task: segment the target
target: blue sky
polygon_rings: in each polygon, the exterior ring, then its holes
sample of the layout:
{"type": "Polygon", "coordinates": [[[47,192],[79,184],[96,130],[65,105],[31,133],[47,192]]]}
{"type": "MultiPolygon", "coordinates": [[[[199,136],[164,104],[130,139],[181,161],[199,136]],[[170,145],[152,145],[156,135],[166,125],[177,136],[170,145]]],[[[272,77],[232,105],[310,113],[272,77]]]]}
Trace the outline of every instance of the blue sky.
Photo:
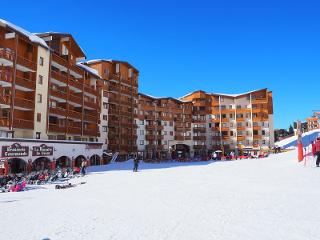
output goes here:
{"type": "Polygon", "coordinates": [[[320,109],[320,4],[315,1],[246,0],[178,1],[170,0],[154,1],[106,1],[28,1],[22,2],[2,0],[1,5],[3,10],[0,17],[12,22],[32,32],[57,31],[71,33],[87,54],[88,59],[101,58],[125,60],[130,62],[140,70],[139,91],[152,95],[178,97],[197,89],[214,92],[239,93],[266,87],[274,92],[275,127],[287,128],[292,121],[305,118],[310,115],[312,110],[320,109]]]}

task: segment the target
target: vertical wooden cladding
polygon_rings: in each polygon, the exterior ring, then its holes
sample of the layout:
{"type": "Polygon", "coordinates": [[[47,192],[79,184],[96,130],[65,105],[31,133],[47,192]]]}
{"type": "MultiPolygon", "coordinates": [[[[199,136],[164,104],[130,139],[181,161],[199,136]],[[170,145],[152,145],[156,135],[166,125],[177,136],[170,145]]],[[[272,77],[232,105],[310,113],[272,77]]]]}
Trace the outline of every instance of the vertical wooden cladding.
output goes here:
{"type": "Polygon", "coordinates": [[[33,129],[34,123],[35,93],[37,62],[38,46],[28,38],[26,35],[7,25],[0,24],[0,92],[1,104],[7,105],[0,109],[0,117],[5,126],[12,130],[13,128],[26,129],[33,129]]]}
{"type": "Polygon", "coordinates": [[[138,95],[137,91],[138,83],[138,78],[139,72],[127,62],[112,60],[93,60],[86,63],[88,66],[98,71],[102,78],[108,85],[107,89],[109,122],[108,128],[109,150],[114,152],[118,152],[123,155],[136,151],[136,129],[135,119],[137,116],[137,103],[138,95]]]}
{"type": "Polygon", "coordinates": [[[37,35],[43,38],[53,51],[51,58],[49,92],[49,132],[56,133],[62,133],[65,135],[69,135],[83,136],[91,138],[99,136],[99,123],[101,107],[101,97],[103,84],[98,76],[82,65],[76,64],[77,60],[85,58],[85,54],[70,34],[54,33],[40,33],[37,35]]]}

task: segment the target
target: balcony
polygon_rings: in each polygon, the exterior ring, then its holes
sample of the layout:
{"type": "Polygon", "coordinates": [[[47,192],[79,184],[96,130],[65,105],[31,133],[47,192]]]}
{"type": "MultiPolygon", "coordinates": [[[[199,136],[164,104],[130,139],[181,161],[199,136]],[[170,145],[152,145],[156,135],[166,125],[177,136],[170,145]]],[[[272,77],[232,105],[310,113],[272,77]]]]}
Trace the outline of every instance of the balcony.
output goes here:
{"type": "Polygon", "coordinates": [[[223,135],[222,138],[222,140],[229,140],[230,138],[230,136],[228,135],[223,135]]]}
{"type": "Polygon", "coordinates": [[[67,85],[67,77],[66,75],[56,71],[52,70],[51,73],[51,78],[55,79],[57,81],[61,83],[59,84],[60,83],[56,83],[61,86],[61,85],[65,85],[63,86],[67,85]],[[61,84],[62,83],[64,84],[61,84]]]}
{"type": "Polygon", "coordinates": [[[155,120],[155,116],[153,115],[145,115],[145,119],[148,120],[155,120]]]}
{"type": "Polygon", "coordinates": [[[77,89],[77,92],[81,92],[82,90],[82,84],[81,82],[76,80],[75,78],[71,77],[69,79],[69,86],[74,89],[77,89]]]}
{"type": "Polygon", "coordinates": [[[17,64],[25,68],[26,68],[31,71],[36,71],[37,66],[36,62],[35,62],[32,60],[19,56],[17,58],[17,64]]]}
{"type": "Polygon", "coordinates": [[[146,140],[150,141],[154,141],[155,140],[155,136],[153,135],[146,135],[146,140]]]}
{"type": "Polygon", "coordinates": [[[7,118],[1,117],[0,120],[0,126],[3,127],[9,127],[9,118],[7,118]]]}
{"type": "Polygon", "coordinates": [[[11,96],[9,95],[1,96],[0,94],[0,105],[7,105],[8,109],[9,107],[9,106],[11,103],[11,96]]]}
{"type": "Polygon", "coordinates": [[[236,121],[239,122],[245,122],[245,118],[237,118],[236,121]]]}
{"type": "Polygon", "coordinates": [[[18,109],[29,110],[33,110],[35,105],[34,103],[35,102],[24,98],[17,97],[14,99],[14,103],[15,107],[20,108],[18,109]]]}
{"type": "Polygon", "coordinates": [[[85,92],[90,94],[96,96],[98,92],[99,91],[89,86],[85,85],[84,90],[85,92]]]}
{"type": "Polygon", "coordinates": [[[66,109],[57,107],[50,107],[49,113],[56,116],[60,116],[65,117],[66,115],[66,109]]]}
{"type": "Polygon", "coordinates": [[[6,73],[5,71],[1,71],[0,69],[0,84],[3,82],[4,85],[8,85],[9,82],[10,84],[11,86],[12,80],[12,74],[10,73],[6,73]]]}
{"type": "Polygon", "coordinates": [[[65,68],[67,68],[68,64],[67,60],[54,53],[53,55],[52,53],[52,61],[60,65],[65,68]]]}
{"type": "Polygon", "coordinates": [[[96,115],[86,114],[85,112],[84,117],[84,121],[93,122],[97,122],[97,116],[96,115]]]}
{"type": "Polygon", "coordinates": [[[51,88],[50,91],[50,97],[58,101],[59,102],[66,102],[67,95],[66,92],[61,91],[54,89],[51,88]]]}
{"type": "Polygon", "coordinates": [[[237,141],[244,141],[245,140],[245,136],[239,135],[241,136],[237,136],[237,141]]]}
{"type": "Polygon", "coordinates": [[[118,110],[114,109],[110,109],[109,107],[108,112],[108,114],[111,115],[118,115],[118,113],[119,115],[118,110]]]}
{"type": "Polygon", "coordinates": [[[145,128],[146,126],[146,130],[155,130],[155,128],[156,130],[155,125],[146,125],[145,128]]]}
{"type": "Polygon", "coordinates": [[[81,133],[81,128],[80,127],[68,126],[68,133],[71,134],[81,135],[82,131],[81,133]]]}
{"type": "Polygon", "coordinates": [[[71,118],[76,119],[80,121],[81,121],[82,115],[82,114],[83,113],[72,110],[69,110],[68,112],[68,116],[71,118]]]}
{"type": "Polygon", "coordinates": [[[66,127],[64,126],[60,126],[56,124],[49,124],[49,132],[65,133],[66,127]]]}
{"type": "Polygon", "coordinates": [[[78,105],[82,106],[82,98],[78,96],[71,94],[69,94],[69,101],[71,105],[71,102],[78,106],[80,106],[78,105]]]}
{"type": "Polygon", "coordinates": [[[193,130],[193,132],[197,132],[204,133],[206,132],[206,128],[204,127],[194,127],[193,130]]]}
{"type": "Polygon", "coordinates": [[[36,85],[35,81],[30,79],[25,78],[18,76],[16,76],[15,84],[23,88],[25,88],[30,90],[34,90],[36,85]]]}
{"type": "Polygon", "coordinates": [[[256,98],[252,99],[252,104],[258,104],[267,103],[267,98],[256,98]]]}
{"type": "Polygon", "coordinates": [[[4,48],[0,48],[0,59],[4,59],[8,61],[12,62],[14,61],[14,57],[13,52],[14,51],[10,50],[4,48]]]}
{"type": "Polygon", "coordinates": [[[204,145],[193,145],[194,150],[205,150],[206,148],[206,146],[204,145]]]}
{"type": "Polygon", "coordinates": [[[177,141],[184,141],[184,139],[185,141],[184,136],[176,136],[173,138],[177,141]]]}
{"type": "Polygon", "coordinates": [[[245,131],[245,126],[237,126],[237,131],[245,131]]]}
{"type": "Polygon", "coordinates": [[[260,135],[253,135],[253,140],[261,140],[262,138],[262,136],[260,135]]]}
{"type": "Polygon", "coordinates": [[[193,140],[200,140],[205,141],[206,140],[206,136],[193,136],[193,140]]]}
{"type": "Polygon", "coordinates": [[[261,126],[253,126],[253,130],[261,130],[261,126]]]}
{"type": "Polygon", "coordinates": [[[109,89],[107,89],[111,92],[116,92],[117,94],[120,90],[119,86],[115,85],[116,86],[112,85],[109,85],[109,89]]]}
{"type": "Polygon", "coordinates": [[[32,120],[28,120],[15,118],[13,120],[13,126],[14,128],[27,129],[33,129],[34,127],[34,122],[32,120]]]}
{"type": "Polygon", "coordinates": [[[88,101],[84,101],[84,106],[86,107],[94,110],[97,109],[97,104],[93,102],[88,101]]]}
{"type": "Polygon", "coordinates": [[[85,129],[83,132],[84,135],[91,136],[99,136],[98,130],[96,129],[85,129]]]}

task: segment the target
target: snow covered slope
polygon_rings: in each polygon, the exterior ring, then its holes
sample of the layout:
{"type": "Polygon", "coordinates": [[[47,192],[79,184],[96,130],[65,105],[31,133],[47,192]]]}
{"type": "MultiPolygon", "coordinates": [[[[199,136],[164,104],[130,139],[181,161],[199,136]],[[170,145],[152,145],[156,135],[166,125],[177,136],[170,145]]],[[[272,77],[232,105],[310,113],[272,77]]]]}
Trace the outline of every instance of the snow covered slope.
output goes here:
{"type": "MultiPolygon", "coordinates": [[[[309,143],[314,140],[319,136],[320,136],[320,129],[316,129],[318,130],[308,131],[310,132],[303,133],[302,138],[302,142],[304,147],[305,147],[311,144],[309,143]]],[[[280,141],[275,143],[275,145],[276,145],[283,148],[289,148],[297,146],[297,136],[293,136],[280,141]]]]}
{"type": "Polygon", "coordinates": [[[108,171],[102,171],[96,168],[87,176],[74,181],[87,181],[87,183],[74,188],[56,191],[53,186],[41,186],[37,189],[24,192],[0,194],[0,233],[1,239],[39,240],[46,239],[57,240],[62,239],[129,240],[203,240],[276,240],[280,239],[297,240],[320,240],[320,209],[319,198],[320,168],[315,168],[314,160],[309,158],[306,168],[297,162],[295,151],[271,156],[265,159],[253,159],[233,161],[186,164],[142,164],[140,173],[131,172],[132,163],[118,163],[107,167],[108,171]]]}

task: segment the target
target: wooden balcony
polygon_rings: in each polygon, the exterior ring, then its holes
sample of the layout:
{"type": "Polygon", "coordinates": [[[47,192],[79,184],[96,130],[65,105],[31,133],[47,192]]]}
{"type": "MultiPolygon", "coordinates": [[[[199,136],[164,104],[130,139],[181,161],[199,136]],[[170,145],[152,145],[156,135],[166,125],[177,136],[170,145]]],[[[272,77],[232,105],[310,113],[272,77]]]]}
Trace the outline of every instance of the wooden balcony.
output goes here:
{"type": "Polygon", "coordinates": [[[13,51],[3,48],[0,48],[0,58],[4,59],[8,61],[13,62],[14,60],[14,58],[13,51]]]}
{"type": "Polygon", "coordinates": [[[81,91],[82,91],[82,84],[81,82],[76,80],[75,78],[71,77],[69,79],[69,85],[81,91]]]}
{"type": "Polygon", "coordinates": [[[109,89],[107,89],[111,92],[117,92],[117,94],[120,90],[119,86],[115,85],[109,85],[109,89]]]}
{"type": "Polygon", "coordinates": [[[155,125],[146,125],[145,128],[146,126],[146,130],[155,130],[156,129],[155,125]]]}
{"type": "Polygon", "coordinates": [[[15,84],[19,86],[33,90],[35,89],[36,84],[34,80],[29,79],[18,76],[16,76],[16,79],[15,84]]]}
{"type": "Polygon", "coordinates": [[[33,60],[25,58],[21,56],[18,56],[17,59],[17,64],[25,67],[33,71],[36,71],[37,66],[36,62],[33,61],[33,60]]]}
{"type": "Polygon", "coordinates": [[[85,121],[92,122],[97,122],[97,116],[95,115],[88,114],[84,114],[83,117],[85,121]]]}
{"type": "Polygon", "coordinates": [[[66,116],[66,109],[57,107],[50,107],[49,112],[50,113],[56,115],[58,115],[64,117],[66,116]]]}
{"type": "Polygon", "coordinates": [[[252,99],[252,104],[258,104],[267,103],[267,101],[268,103],[267,98],[254,98],[256,99],[252,99]]]}
{"type": "Polygon", "coordinates": [[[28,120],[15,118],[13,120],[13,126],[14,128],[27,129],[33,129],[34,127],[34,122],[32,120],[28,120]]]}
{"type": "Polygon", "coordinates": [[[97,109],[97,103],[92,102],[88,101],[84,101],[84,106],[85,106],[92,109],[97,109]]]}
{"type": "Polygon", "coordinates": [[[1,117],[0,120],[0,126],[3,127],[9,127],[9,118],[7,118],[1,117]]]}
{"type": "Polygon", "coordinates": [[[193,132],[197,132],[204,133],[206,132],[206,128],[204,127],[194,127],[193,130],[193,132]]]}
{"type": "Polygon", "coordinates": [[[244,141],[245,140],[245,136],[239,135],[241,136],[237,136],[237,141],[244,141]]]}
{"type": "Polygon", "coordinates": [[[0,104],[3,105],[8,105],[8,107],[11,103],[11,96],[9,95],[1,96],[0,94],[0,104]]]}
{"type": "Polygon", "coordinates": [[[261,130],[261,126],[253,126],[253,130],[261,130]]]}
{"type": "Polygon", "coordinates": [[[80,127],[68,126],[68,133],[71,134],[81,135],[82,131],[81,133],[81,128],[80,127]]]}
{"type": "Polygon", "coordinates": [[[262,138],[262,136],[260,135],[253,135],[253,140],[261,140],[262,138]]]}
{"type": "Polygon", "coordinates": [[[49,124],[49,132],[65,133],[66,129],[66,127],[64,126],[60,126],[56,124],[49,124]]]}
{"type": "Polygon", "coordinates": [[[193,140],[198,140],[205,141],[206,140],[206,136],[193,136],[193,140]]]}
{"type": "Polygon", "coordinates": [[[92,95],[96,96],[98,94],[98,90],[95,89],[89,86],[85,85],[84,90],[86,92],[92,95]]]}
{"type": "Polygon", "coordinates": [[[71,118],[77,119],[81,121],[82,117],[82,114],[83,113],[79,112],[73,110],[69,110],[68,112],[68,116],[71,118]]]}
{"type": "Polygon", "coordinates": [[[230,136],[228,135],[223,135],[222,138],[222,140],[229,140],[230,138],[230,136]]]}
{"type": "Polygon", "coordinates": [[[223,123],[229,122],[230,119],[228,118],[221,118],[221,122],[225,122],[223,123]]]}
{"type": "Polygon", "coordinates": [[[98,130],[96,129],[84,129],[83,133],[84,135],[93,136],[99,136],[98,130]]]}
{"type": "Polygon", "coordinates": [[[60,65],[65,67],[66,69],[68,66],[68,61],[65,59],[54,53],[52,55],[52,61],[53,61],[59,64],[60,65]]]}
{"type": "Polygon", "coordinates": [[[236,121],[239,122],[245,122],[245,118],[237,118],[236,121]]]}
{"type": "Polygon", "coordinates": [[[245,131],[245,126],[237,126],[237,131],[245,131]]]}
{"type": "Polygon", "coordinates": [[[69,94],[69,101],[79,105],[82,105],[82,98],[78,96],[71,94],[69,94]]]}
{"type": "Polygon", "coordinates": [[[173,138],[177,141],[184,141],[184,139],[185,141],[184,136],[176,136],[173,138]]]}
{"type": "Polygon", "coordinates": [[[14,105],[21,108],[25,109],[32,110],[34,109],[35,105],[34,101],[32,101],[28,99],[16,97],[14,100],[14,105]]]}
{"type": "Polygon", "coordinates": [[[146,140],[150,141],[154,141],[155,140],[155,136],[153,135],[146,135],[146,140]]]}
{"type": "Polygon", "coordinates": [[[67,93],[65,92],[54,89],[50,89],[50,94],[51,96],[59,99],[64,101],[65,102],[67,98],[67,93]]]}
{"type": "Polygon", "coordinates": [[[119,114],[118,110],[114,109],[110,109],[110,107],[108,110],[108,114],[111,115],[118,115],[119,114]]]}
{"type": "Polygon", "coordinates": [[[67,76],[59,72],[52,70],[51,73],[51,78],[52,78],[63,83],[65,85],[67,85],[67,76]]]}

